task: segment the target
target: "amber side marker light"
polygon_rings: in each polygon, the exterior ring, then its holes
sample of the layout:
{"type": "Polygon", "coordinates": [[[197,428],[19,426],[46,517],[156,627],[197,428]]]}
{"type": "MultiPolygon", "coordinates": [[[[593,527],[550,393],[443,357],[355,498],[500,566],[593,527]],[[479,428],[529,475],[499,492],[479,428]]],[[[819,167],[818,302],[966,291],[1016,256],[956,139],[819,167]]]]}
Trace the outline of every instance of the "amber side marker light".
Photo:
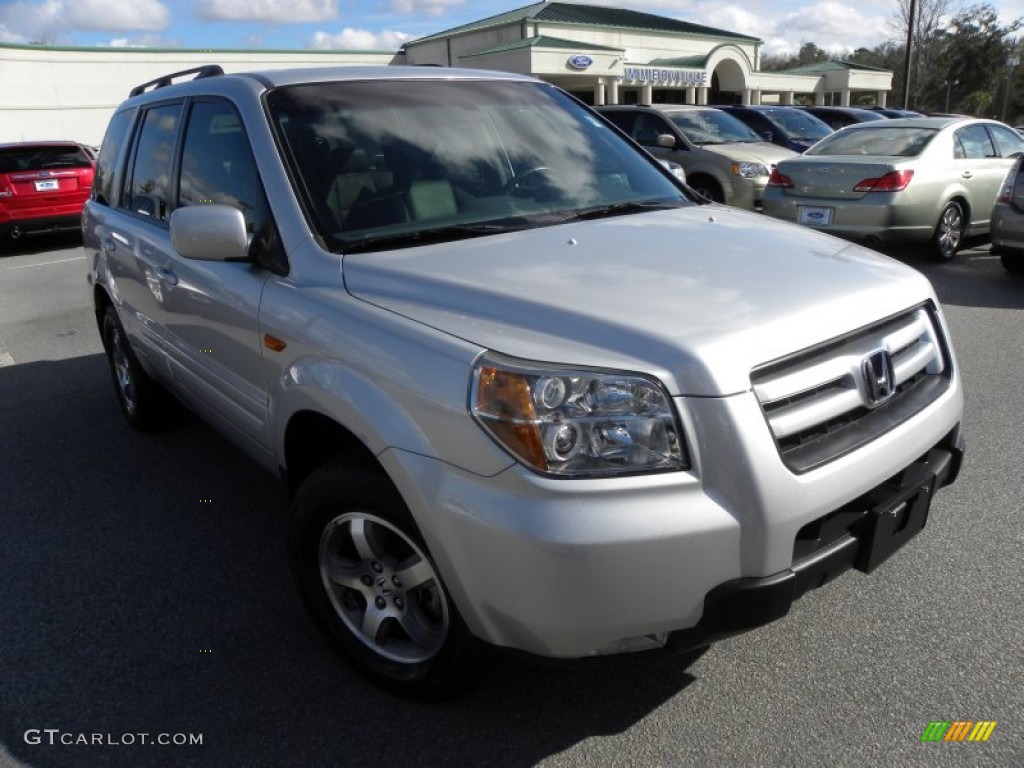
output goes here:
{"type": "Polygon", "coordinates": [[[281,352],[286,348],[287,344],[282,340],[269,334],[264,334],[263,341],[264,345],[269,349],[275,352],[281,352]]]}

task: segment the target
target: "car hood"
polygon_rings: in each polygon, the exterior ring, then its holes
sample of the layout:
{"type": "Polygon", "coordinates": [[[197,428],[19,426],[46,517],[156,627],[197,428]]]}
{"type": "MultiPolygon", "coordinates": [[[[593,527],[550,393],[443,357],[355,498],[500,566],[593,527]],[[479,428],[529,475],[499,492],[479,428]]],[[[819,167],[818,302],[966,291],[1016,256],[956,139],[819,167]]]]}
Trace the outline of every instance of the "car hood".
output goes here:
{"type": "Polygon", "coordinates": [[[702,145],[702,149],[720,155],[733,162],[761,162],[769,167],[785,159],[794,157],[799,154],[787,148],[765,142],[759,143],[745,143],[711,144],[702,145]]]}
{"type": "Polygon", "coordinates": [[[934,297],[930,285],[920,273],[870,250],[803,228],[728,207],[708,205],[558,225],[524,231],[397,250],[345,255],[342,268],[345,287],[352,295],[495,352],[537,361],[648,372],[660,378],[674,395],[722,396],[750,389],[750,369],[861,327],[934,297]]]}

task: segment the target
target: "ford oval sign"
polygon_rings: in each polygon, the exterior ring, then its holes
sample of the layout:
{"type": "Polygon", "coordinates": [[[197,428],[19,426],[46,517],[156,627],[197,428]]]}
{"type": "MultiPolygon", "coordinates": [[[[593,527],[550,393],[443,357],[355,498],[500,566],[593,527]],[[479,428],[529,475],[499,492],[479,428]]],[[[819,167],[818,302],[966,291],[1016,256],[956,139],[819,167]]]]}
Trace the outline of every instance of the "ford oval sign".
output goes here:
{"type": "Polygon", "coordinates": [[[585,70],[593,64],[593,59],[589,56],[581,54],[572,56],[568,60],[568,66],[576,70],[585,70]]]}

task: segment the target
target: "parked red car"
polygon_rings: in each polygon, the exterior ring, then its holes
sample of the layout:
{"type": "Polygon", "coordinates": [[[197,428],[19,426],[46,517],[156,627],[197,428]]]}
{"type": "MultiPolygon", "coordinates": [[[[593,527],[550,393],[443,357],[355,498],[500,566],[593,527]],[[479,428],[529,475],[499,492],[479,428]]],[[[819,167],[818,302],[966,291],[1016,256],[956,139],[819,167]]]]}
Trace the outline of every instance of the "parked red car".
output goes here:
{"type": "Polygon", "coordinates": [[[93,157],[83,145],[68,141],[50,141],[0,144],[0,250],[9,247],[13,240],[28,234],[80,229],[82,208],[91,191],[95,165],[93,157]]]}

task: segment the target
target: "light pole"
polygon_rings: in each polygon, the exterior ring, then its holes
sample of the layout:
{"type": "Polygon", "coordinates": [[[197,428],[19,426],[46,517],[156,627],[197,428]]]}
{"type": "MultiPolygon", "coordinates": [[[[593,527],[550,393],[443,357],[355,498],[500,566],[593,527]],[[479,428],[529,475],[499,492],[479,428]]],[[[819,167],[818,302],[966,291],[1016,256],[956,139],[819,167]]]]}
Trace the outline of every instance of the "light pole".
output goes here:
{"type": "Polygon", "coordinates": [[[911,72],[912,50],[914,35],[916,0],[910,0],[909,4],[907,24],[907,33],[904,68],[904,82],[903,105],[903,109],[910,109],[910,84],[911,72]]]}
{"type": "MultiPolygon", "coordinates": [[[[1019,63],[1019,57],[1015,54],[1011,54],[1007,59],[1007,72],[1005,82],[1005,89],[1002,110],[1000,119],[1005,122],[1012,76],[1016,67],[1019,63]]],[[[1016,40],[1014,37],[1012,44],[1016,48],[1016,40]]]]}
{"type": "Polygon", "coordinates": [[[950,96],[951,86],[960,84],[958,79],[952,80],[947,79],[945,82],[946,88],[945,112],[949,113],[950,107],[950,96]]]}

